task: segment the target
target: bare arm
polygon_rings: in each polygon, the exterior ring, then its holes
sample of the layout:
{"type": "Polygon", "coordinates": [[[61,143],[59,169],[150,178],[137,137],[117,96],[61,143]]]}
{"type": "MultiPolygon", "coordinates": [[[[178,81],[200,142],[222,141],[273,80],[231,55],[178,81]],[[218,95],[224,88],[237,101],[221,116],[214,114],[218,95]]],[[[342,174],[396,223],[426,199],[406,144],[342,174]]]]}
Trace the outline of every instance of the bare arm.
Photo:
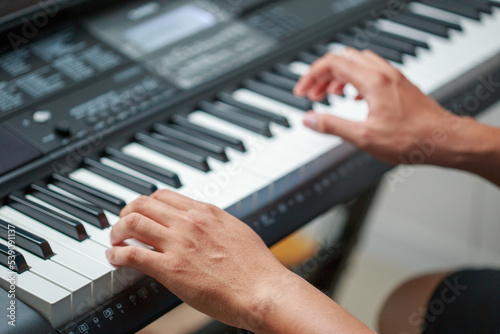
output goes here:
{"type": "Polygon", "coordinates": [[[306,116],[305,124],[315,130],[340,136],[381,159],[396,164],[427,164],[462,169],[479,175],[500,186],[500,129],[483,125],[471,118],[454,115],[443,108],[431,98],[424,94],[386,61],[370,51],[359,51],[350,49],[342,55],[328,54],[311,66],[311,72],[300,80],[295,90],[297,96],[307,96],[312,100],[319,101],[325,98],[326,94],[342,94],[345,85],[349,83],[356,87],[360,94],[359,98],[365,98],[370,108],[367,122],[353,122],[329,115],[322,115],[311,112],[306,116]]]}
{"type": "Polygon", "coordinates": [[[113,265],[133,267],[155,278],[181,299],[200,311],[228,324],[260,333],[282,333],[291,334],[336,332],[341,333],[374,333],[359,321],[307,282],[281,265],[254,231],[245,224],[218,208],[189,199],[173,192],[164,190],[157,192],[150,197],[141,197],[122,210],[121,219],[112,229],[111,236],[113,247],[107,256],[113,265]],[[156,248],[157,252],[138,247],[124,245],[123,241],[132,237],[156,248]]]}

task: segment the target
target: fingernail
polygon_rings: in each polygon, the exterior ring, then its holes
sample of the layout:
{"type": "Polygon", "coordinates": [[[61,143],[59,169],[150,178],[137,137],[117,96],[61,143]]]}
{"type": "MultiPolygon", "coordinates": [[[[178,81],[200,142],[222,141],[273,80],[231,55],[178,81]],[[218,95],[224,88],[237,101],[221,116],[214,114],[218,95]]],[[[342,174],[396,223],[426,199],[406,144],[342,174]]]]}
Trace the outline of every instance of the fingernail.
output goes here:
{"type": "Polygon", "coordinates": [[[305,115],[304,124],[308,127],[314,130],[316,130],[318,121],[317,113],[311,112],[305,115]]]}
{"type": "Polygon", "coordinates": [[[106,257],[109,261],[109,257],[111,250],[111,249],[106,249],[105,252],[106,257]]]}

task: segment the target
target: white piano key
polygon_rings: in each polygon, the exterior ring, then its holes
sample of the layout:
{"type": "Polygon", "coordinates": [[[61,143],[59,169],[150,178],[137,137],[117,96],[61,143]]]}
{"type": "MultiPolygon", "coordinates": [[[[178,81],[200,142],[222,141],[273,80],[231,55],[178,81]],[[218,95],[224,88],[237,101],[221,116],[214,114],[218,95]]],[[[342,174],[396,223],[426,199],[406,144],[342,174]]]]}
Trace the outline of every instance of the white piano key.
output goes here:
{"type": "Polygon", "coordinates": [[[88,235],[89,235],[90,239],[102,245],[107,248],[110,248],[111,246],[109,238],[110,228],[101,229],[89,223],[58,208],[54,206],[31,195],[27,195],[26,198],[45,207],[54,211],[60,214],[62,214],[83,224],[88,235]]]}
{"type": "MultiPolygon", "coordinates": [[[[0,287],[7,291],[11,290],[10,289],[12,279],[14,280],[15,292],[16,297],[37,311],[50,322],[53,327],[60,327],[72,320],[71,307],[71,293],[39,276],[29,271],[23,273],[19,275],[0,265],[0,287]]],[[[1,321],[7,321],[5,318],[1,321]]]]}
{"type": "Polygon", "coordinates": [[[0,211],[3,215],[7,215],[16,222],[18,226],[43,237],[50,242],[51,246],[58,244],[70,249],[108,268],[111,273],[112,277],[111,285],[107,287],[108,291],[112,294],[117,293],[134,283],[144,276],[144,275],[130,268],[116,268],[110,264],[105,255],[105,251],[107,248],[89,239],[80,242],[64,235],[40,222],[32,219],[9,207],[2,207],[0,211]]]}
{"type": "MultiPolygon", "coordinates": [[[[92,281],[56,263],[50,260],[44,260],[36,256],[25,250],[16,249],[21,252],[30,267],[29,272],[39,276],[71,293],[71,308],[68,310],[71,314],[71,320],[81,315],[92,307],[92,281]]],[[[0,244],[8,245],[8,243],[2,239],[0,239],[0,244]]]]}
{"type": "Polygon", "coordinates": [[[453,13],[446,11],[417,2],[413,2],[408,5],[408,9],[413,13],[447,22],[459,24],[463,21],[463,17],[453,13]]]}
{"type": "Polygon", "coordinates": [[[24,228],[29,231],[45,238],[50,243],[51,247],[55,254],[50,260],[63,266],[91,280],[92,282],[92,305],[94,306],[108,298],[111,297],[111,290],[112,278],[111,269],[91,259],[76,252],[72,249],[55,242],[51,239],[28,228],[23,227],[21,222],[29,226],[36,221],[9,207],[2,207],[0,210],[0,217],[6,221],[24,228]]]}
{"type": "Polygon", "coordinates": [[[94,173],[86,169],[79,169],[70,174],[70,178],[93,188],[123,200],[127,203],[130,203],[142,195],[132,190],[118,184],[112,181],[94,173]]]}
{"type": "Polygon", "coordinates": [[[226,210],[234,205],[235,199],[224,193],[220,188],[215,181],[211,180],[207,174],[180,162],[141,145],[136,143],[131,143],[122,149],[123,152],[144,161],[173,171],[182,179],[183,185],[188,189],[183,193],[188,197],[215,205],[226,210]]]}

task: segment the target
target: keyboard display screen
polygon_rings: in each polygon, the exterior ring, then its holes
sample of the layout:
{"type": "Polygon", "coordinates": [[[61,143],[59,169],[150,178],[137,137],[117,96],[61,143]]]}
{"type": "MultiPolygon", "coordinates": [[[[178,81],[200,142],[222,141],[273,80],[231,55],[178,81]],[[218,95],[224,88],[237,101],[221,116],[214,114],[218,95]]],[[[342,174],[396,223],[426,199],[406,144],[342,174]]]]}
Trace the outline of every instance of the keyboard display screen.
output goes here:
{"type": "Polygon", "coordinates": [[[194,5],[189,4],[178,8],[134,27],[127,29],[124,33],[124,37],[130,42],[143,51],[147,53],[155,51],[182,39],[209,28],[213,26],[217,23],[217,18],[212,14],[194,5]]]}

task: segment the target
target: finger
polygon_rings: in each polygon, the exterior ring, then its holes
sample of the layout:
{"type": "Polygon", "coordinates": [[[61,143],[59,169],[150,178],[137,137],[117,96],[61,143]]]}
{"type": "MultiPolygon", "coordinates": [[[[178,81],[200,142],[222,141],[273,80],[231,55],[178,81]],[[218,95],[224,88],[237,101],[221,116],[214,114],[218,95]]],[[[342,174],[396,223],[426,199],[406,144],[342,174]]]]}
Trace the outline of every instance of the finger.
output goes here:
{"type": "Polygon", "coordinates": [[[128,246],[124,247],[118,246],[107,250],[106,253],[108,260],[111,264],[117,267],[129,267],[137,270],[153,278],[160,278],[163,271],[163,267],[164,258],[163,254],[137,246],[128,246]]]}
{"type": "Polygon", "coordinates": [[[177,209],[182,211],[186,211],[196,205],[197,201],[173,191],[164,189],[166,190],[159,190],[153,193],[150,197],[157,200],[169,205],[177,209]]]}
{"type": "Polygon", "coordinates": [[[378,89],[369,78],[374,71],[370,68],[348,59],[343,56],[339,56],[334,54],[331,54],[321,59],[311,67],[311,72],[302,79],[305,80],[297,85],[304,85],[296,88],[299,93],[306,89],[310,89],[315,82],[320,78],[324,78],[328,77],[332,80],[337,80],[341,82],[351,83],[361,94],[366,96],[366,92],[371,89],[372,90],[378,89]]]}
{"type": "Polygon", "coordinates": [[[147,196],[142,196],[137,199],[131,203],[126,206],[120,213],[120,217],[122,218],[133,213],[137,213],[163,225],[169,227],[177,221],[181,220],[182,216],[182,212],[175,208],[163,202],[147,196]]]}
{"type": "Polygon", "coordinates": [[[124,241],[132,238],[151,246],[158,250],[163,251],[169,236],[169,229],[166,227],[148,218],[137,213],[132,213],[119,220],[112,228],[110,234],[110,238],[112,246],[117,246],[123,243],[124,241]]]}
{"type": "Polygon", "coordinates": [[[341,96],[344,96],[344,89],[346,85],[347,84],[337,81],[333,81],[329,86],[327,89],[327,91],[329,94],[333,94],[341,96]]]}
{"type": "Polygon", "coordinates": [[[371,62],[374,66],[380,67],[384,67],[391,66],[389,62],[388,61],[371,50],[366,49],[362,51],[362,56],[363,54],[364,59],[371,62]]]}
{"type": "Polygon", "coordinates": [[[326,97],[327,93],[326,92],[327,87],[329,86],[330,82],[325,80],[320,80],[309,90],[308,94],[308,98],[312,101],[323,101],[326,97]]]}
{"type": "Polygon", "coordinates": [[[336,116],[325,114],[321,114],[313,112],[308,112],[304,120],[304,124],[308,127],[314,130],[322,133],[326,133],[338,136],[356,145],[359,142],[361,130],[363,129],[364,123],[350,121],[336,116]]]}

